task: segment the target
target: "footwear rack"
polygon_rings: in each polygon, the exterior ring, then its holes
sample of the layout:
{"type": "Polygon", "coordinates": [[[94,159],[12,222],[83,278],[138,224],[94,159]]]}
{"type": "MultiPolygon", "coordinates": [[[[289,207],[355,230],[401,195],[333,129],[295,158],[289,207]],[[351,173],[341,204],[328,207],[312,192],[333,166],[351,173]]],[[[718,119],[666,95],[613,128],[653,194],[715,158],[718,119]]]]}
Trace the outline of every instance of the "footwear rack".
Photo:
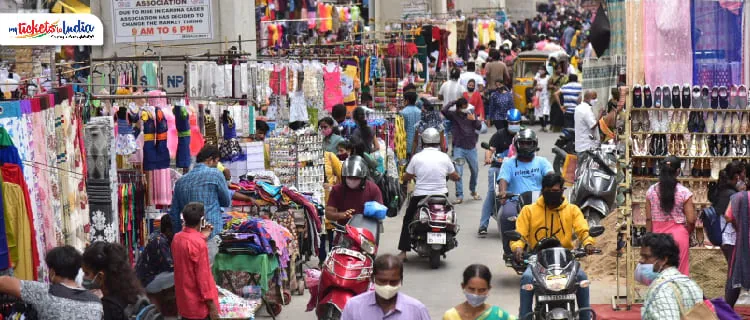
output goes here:
{"type": "MultiPolygon", "coordinates": [[[[692,191],[697,212],[710,205],[706,192],[718,181],[718,172],[733,160],[750,161],[750,104],[748,104],[748,92],[746,86],[716,87],[679,85],[651,87],[647,85],[634,85],[629,96],[631,102],[627,108],[630,115],[632,132],[631,166],[633,207],[633,224],[639,228],[645,228],[645,194],[649,187],[658,181],[658,163],[669,155],[675,155],[683,160],[681,175],[677,180],[692,191]]],[[[696,226],[696,237],[700,245],[703,243],[702,225],[699,220],[696,226]]]]}

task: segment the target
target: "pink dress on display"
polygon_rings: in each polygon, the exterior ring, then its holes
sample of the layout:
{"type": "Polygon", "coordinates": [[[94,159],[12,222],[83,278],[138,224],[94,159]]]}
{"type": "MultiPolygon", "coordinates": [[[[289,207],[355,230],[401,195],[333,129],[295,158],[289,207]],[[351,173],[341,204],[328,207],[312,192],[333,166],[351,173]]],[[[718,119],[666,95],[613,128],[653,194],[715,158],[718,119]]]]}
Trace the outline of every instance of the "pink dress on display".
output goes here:
{"type": "Polygon", "coordinates": [[[333,70],[329,72],[327,66],[323,66],[323,75],[325,88],[324,89],[324,106],[326,111],[331,112],[334,105],[339,104],[344,104],[344,99],[343,94],[341,88],[341,70],[339,66],[336,66],[333,70]]]}

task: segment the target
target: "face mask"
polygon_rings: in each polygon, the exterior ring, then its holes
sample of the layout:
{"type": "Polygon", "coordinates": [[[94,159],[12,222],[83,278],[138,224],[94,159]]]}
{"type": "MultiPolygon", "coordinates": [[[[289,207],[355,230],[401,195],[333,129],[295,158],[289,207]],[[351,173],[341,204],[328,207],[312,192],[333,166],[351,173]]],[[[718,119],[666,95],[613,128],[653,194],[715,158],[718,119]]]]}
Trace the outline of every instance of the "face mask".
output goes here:
{"type": "Polygon", "coordinates": [[[466,91],[470,92],[474,92],[475,90],[475,88],[470,87],[466,89],[468,90],[466,91]]]}
{"type": "Polygon", "coordinates": [[[469,112],[468,106],[467,108],[462,109],[459,111],[465,114],[468,114],[469,112]]]}
{"type": "Polygon", "coordinates": [[[521,129],[521,125],[519,124],[513,124],[508,126],[508,131],[514,133],[518,133],[520,130],[521,129]]]}
{"type": "Polygon", "coordinates": [[[336,156],[340,159],[339,160],[343,161],[347,159],[348,158],[348,154],[339,154],[336,156]]]}
{"type": "Polygon", "coordinates": [[[322,134],[326,137],[330,136],[332,134],[332,130],[334,129],[331,128],[327,128],[322,130],[322,134]]]}
{"type": "Polygon", "coordinates": [[[592,106],[596,106],[598,101],[597,99],[594,99],[590,101],[590,105],[592,106]]]}
{"type": "Polygon", "coordinates": [[[560,206],[562,204],[563,200],[563,192],[561,191],[543,191],[542,194],[546,205],[551,208],[556,208],[560,206]]]}
{"type": "Polygon", "coordinates": [[[654,264],[643,264],[639,263],[636,268],[634,274],[635,280],[640,283],[649,286],[659,275],[659,273],[654,271],[654,264]]]}
{"type": "Polygon", "coordinates": [[[464,291],[467,302],[473,307],[477,307],[483,304],[486,300],[488,296],[486,295],[478,295],[469,293],[464,291]]]}
{"type": "Polygon", "coordinates": [[[346,178],[346,184],[349,188],[354,189],[355,189],[359,188],[361,184],[361,180],[357,178],[346,178]]]}
{"type": "Polygon", "coordinates": [[[83,279],[82,284],[82,285],[85,289],[90,290],[101,289],[101,287],[96,281],[98,274],[92,279],[83,279]]]}
{"type": "Polygon", "coordinates": [[[375,293],[380,297],[384,299],[389,300],[395,296],[396,296],[399,291],[401,286],[380,285],[376,283],[375,286],[375,293]]]}

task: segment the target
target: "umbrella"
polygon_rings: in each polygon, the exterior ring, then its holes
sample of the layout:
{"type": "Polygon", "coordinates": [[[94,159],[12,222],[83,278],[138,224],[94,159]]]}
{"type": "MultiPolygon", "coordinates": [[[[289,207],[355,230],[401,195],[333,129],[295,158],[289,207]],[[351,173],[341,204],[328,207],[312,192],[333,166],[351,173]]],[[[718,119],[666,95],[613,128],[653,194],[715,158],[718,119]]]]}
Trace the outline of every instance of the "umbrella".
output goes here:
{"type": "Polygon", "coordinates": [[[609,19],[604,10],[602,5],[600,5],[596,13],[595,19],[592,24],[590,30],[589,38],[597,57],[601,57],[608,48],[610,44],[610,39],[611,35],[610,28],[611,28],[609,19]]]}

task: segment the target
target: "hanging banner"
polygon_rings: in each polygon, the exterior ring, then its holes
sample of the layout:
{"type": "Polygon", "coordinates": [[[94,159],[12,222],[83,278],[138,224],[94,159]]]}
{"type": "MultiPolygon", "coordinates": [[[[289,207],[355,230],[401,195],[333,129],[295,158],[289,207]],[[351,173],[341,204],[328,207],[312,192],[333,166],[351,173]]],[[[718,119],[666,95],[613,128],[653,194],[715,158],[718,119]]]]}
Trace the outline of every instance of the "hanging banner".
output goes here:
{"type": "Polygon", "coordinates": [[[213,39],[213,28],[212,21],[211,0],[114,0],[112,4],[112,21],[115,43],[152,42],[203,39],[213,39]]]}

